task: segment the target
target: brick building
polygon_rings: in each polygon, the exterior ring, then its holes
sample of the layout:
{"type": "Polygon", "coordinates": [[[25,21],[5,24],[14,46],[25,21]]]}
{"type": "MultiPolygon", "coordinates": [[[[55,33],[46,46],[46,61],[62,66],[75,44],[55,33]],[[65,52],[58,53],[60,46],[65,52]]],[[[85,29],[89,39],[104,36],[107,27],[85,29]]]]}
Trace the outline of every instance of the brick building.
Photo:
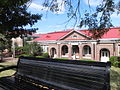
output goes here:
{"type": "Polygon", "coordinates": [[[99,39],[95,39],[91,38],[89,33],[88,30],[75,30],[71,29],[62,31],[54,32],[45,34],[41,34],[41,36],[40,37],[33,40],[32,41],[32,42],[35,41],[39,43],[43,49],[44,52],[48,52],[51,57],[56,58],[62,58],[79,59],[90,59],[98,61],[100,61],[104,62],[109,61],[109,57],[112,56],[119,56],[120,54],[120,45],[119,41],[120,37],[120,28],[109,28],[111,29],[100,38],[99,39]]]}

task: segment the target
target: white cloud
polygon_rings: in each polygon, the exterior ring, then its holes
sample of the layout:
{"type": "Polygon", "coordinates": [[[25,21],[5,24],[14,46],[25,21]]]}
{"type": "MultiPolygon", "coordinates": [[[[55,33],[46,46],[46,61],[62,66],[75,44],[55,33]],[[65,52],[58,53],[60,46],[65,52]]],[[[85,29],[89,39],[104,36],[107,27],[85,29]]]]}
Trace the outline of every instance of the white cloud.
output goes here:
{"type": "Polygon", "coordinates": [[[39,4],[34,3],[30,3],[32,4],[28,7],[34,9],[38,11],[43,11],[41,10],[45,11],[49,8],[46,8],[39,4]]]}
{"type": "Polygon", "coordinates": [[[86,5],[95,6],[99,5],[102,1],[103,0],[82,0],[84,1],[86,5]]]}
{"type": "MultiPolygon", "coordinates": [[[[38,11],[45,11],[49,10],[49,7],[43,7],[42,4],[33,2],[32,4],[31,2],[31,6],[30,4],[29,8],[34,9],[38,11]]],[[[64,14],[65,10],[65,7],[64,0],[57,0],[57,2],[54,2],[58,4],[58,9],[57,7],[58,11],[52,13],[57,14],[64,14]]]]}
{"type": "Polygon", "coordinates": [[[111,15],[111,18],[118,18],[119,21],[120,19],[120,14],[114,13],[111,15]]]}

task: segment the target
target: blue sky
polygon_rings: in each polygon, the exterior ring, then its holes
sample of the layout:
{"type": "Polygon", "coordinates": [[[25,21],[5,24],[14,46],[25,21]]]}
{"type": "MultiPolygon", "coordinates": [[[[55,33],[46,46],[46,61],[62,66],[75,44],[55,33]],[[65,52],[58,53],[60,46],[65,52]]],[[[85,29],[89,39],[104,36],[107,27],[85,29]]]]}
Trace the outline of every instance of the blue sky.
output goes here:
{"type": "MultiPolygon", "coordinates": [[[[44,0],[33,0],[28,9],[29,12],[39,14],[43,14],[42,20],[38,21],[33,27],[34,28],[38,28],[37,33],[47,33],[56,31],[68,29],[72,29],[73,27],[76,29],[80,29],[77,26],[79,24],[76,24],[76,26],[75,28],[74,26],[75,21],[73,20],[72,19],[69,23],[65,23],[68,19],[66,14],[66,10],[64,6],[64,5],[60,7],[61,9],[62,10],[57,13],[59,14],[54,13],[49,11],[48,9],[45,8],[41,5],[44,0]],[[47,14],[47,9],[48,11],[48,12],[47,14]]],[[[115,12],[112,16],[112,22],[115,27],[120,27],[120,13],[118,16],[115,12]]],[[[87,11],[90,10],[88,5],[88,0],[81,0],[81,14],[87,10],[87,11]]],[[[93,11],[96,6],[97,5],[102,1],[100,0],[89,0],[90,5],[93,11]]],[[[60,4],[62,0],[58,0],[58,1],[60,4]]],[[[77,0],[73,0],[73,2],[77,2],[77,0]]],[[[116,2],[120,0],[115,0],[116,2]]],[[[26,27],[29,28],[29,26],[26,27]]],[[[83,27],[82,29],[84,29],[83,27]]],[[[75,6],[75,3],[74,4],[75,6]]]]}

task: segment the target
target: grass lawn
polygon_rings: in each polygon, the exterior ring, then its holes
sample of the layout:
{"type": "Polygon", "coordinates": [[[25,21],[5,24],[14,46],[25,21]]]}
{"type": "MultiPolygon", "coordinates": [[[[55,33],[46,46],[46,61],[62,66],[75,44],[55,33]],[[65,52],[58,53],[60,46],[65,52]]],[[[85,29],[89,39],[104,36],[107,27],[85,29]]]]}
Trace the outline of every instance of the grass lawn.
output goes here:
{"type": "MultiPolygon", "coordinates": [[[[8,66],[15,65],[17,64],[17,61],[3,61],[5,62],[0,62],[0,69],[8,66]]],[[[0,77],[9,76],[13,75],[15,72],[15,70],[5,70],[7,71],[0,72],[0,77]]]]}
{"type": "MultiPolygon", "coordinates": [[[[112,66],[110,72],[110,78],[111,90],[120,90],[120,68],[117,68],[112,66]]],[[[12,65],[16,65],[17,63],[17,61],[8,61],[0,63],[0,68],[4,68],[4,67],[12,65]]],[[[15,70],[8,70],[0,73],[0,77],[12,75],[15,73],[15,70]]]]}
{"type": "Polygon", "coordinates": [[[120,68],[117,68],[112,66],[111,69],[110,74],[110,78],[111,90],[120,90],[120,68]]]}

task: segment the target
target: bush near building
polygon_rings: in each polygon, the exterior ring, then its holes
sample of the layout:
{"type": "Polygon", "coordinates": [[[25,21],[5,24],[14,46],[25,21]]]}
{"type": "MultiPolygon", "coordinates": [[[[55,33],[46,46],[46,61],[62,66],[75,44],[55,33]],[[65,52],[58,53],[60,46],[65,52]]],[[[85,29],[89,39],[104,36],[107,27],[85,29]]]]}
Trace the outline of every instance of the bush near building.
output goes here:
{"type": "Polygon", "coordinates": [[[49,54],[46,52],[47,53],[43,53],[42,56],[46,58],[49,58],[49,54]]]}
{"type": "Polygon", "coordinates": [[[23,47],[16,47],[16,57],[25,56],[41,56],[42,54],[42,49],[39,44],[38,44],[35,42],[32,43],[28,44],[30,43],[26,43],[23,47]]]}
{"type": "Polygon", "coordinates": [[[120,69],[120,57],[118,56],[111,56],[110,59],[111,65],[117,67],[119,67],[120,69]]]}

